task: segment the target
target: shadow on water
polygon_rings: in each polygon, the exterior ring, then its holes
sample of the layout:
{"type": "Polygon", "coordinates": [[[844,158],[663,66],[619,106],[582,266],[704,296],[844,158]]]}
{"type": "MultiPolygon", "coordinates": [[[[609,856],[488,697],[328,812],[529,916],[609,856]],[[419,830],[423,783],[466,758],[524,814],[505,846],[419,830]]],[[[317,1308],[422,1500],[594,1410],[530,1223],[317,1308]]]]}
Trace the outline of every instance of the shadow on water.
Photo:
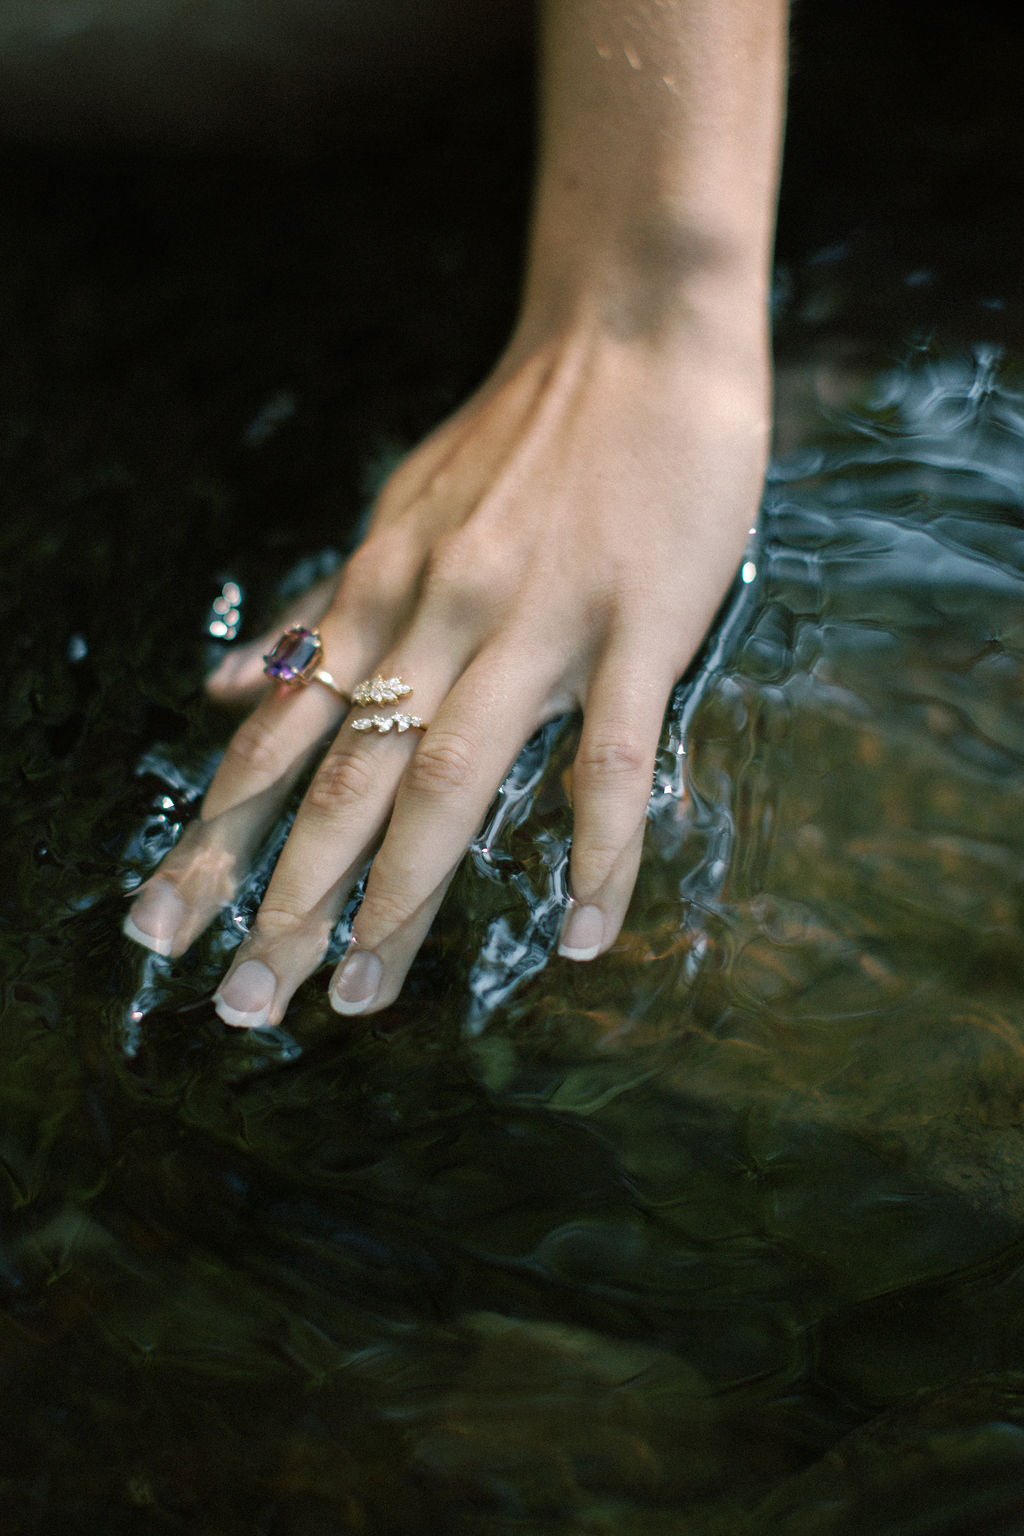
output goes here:
{"type": "MultiPolygon", "coordinates": [[[[1013,297],[954,283],[938,249],[882,264],[874,225],[789,255],[780,278],[779,447],[752,567],[668,718],[640,884],[624,938],[604,960],[584,968],[549,959],[564,881],[571,724],[552,725],[531,744],[460,875],[402,1001],[372,1027],[342,1028],[310,982],[279,1032],[255,1038],[222,1029],[208,1001],[257,886],[174,968],[120,939],[124,887],[154,863],[193,809],[228,728],[200,694],[216,598],[234,583],[246,632],[268,618],[282,590],[347,542],[375,475],[484,369],[508,316],[514,186],[445,204],[458,177],[399,166],[383,198],[378,173],[348,169],[344,207],[326,196],[337,167],[290,170],[164,162],[76,165],[27,153],[5,171],[10,237],[3,252],[10,360],[3,396],[6,681],[3,978],[0,1529],[23,1532],[408,1533],[597,1532],[715,1536],[1005,1533],[1024,1529],[1024,1084],[1020,992],[1024,953],[1024,607],[1024,369],[1013,297]],[[417,218],[415,252],[390,207],[417,218]],[[380,292],[381,251],[396,276],[380,292]]],[[[441,128],[431,160],[456,153],[441,128]]]]}

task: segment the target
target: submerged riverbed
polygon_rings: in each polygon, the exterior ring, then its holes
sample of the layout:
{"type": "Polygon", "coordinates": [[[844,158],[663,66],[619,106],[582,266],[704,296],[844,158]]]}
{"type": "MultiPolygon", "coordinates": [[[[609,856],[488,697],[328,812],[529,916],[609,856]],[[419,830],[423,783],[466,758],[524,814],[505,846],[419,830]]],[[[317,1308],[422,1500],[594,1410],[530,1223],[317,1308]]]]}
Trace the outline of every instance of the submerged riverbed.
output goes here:
{"type": "Polygon", "coordinates": [[[489,86],[465,108],[479,145],[440,119],[405,160],[351,165],[64,156],[22,149],[3,171],[5,363],[0,420],[6,622],[0,1147],[0,1528],[13,1531],[295,1536],[542,1533],[617,1536],[1006,1536],[1024,1529],[1024,817],[1024,338],[1002,203],[943,226],[933,186],[910,229],[891,223],[901,197],[842,218],[826,203],[784,204],[778,448],[750,570],[668,717],[640,883],[622,942],[587,967],[552,959],[570,825],[561,782],[575,727],[559,722],[531,743],[396,1006],[370,1025],[338,1021],[314,979],[270,1036],[225,1031],[208,1001],[254,893],[174,967],[121,939],[124,895],[189,816],[230,726],[201,696],[217,596],[236,586],[242,632],[257,633],[283,594],[345,549],[376,479],[487,367],[513,311],[517,249],[509,238],[525,189],[520,119],[489,86]]]}

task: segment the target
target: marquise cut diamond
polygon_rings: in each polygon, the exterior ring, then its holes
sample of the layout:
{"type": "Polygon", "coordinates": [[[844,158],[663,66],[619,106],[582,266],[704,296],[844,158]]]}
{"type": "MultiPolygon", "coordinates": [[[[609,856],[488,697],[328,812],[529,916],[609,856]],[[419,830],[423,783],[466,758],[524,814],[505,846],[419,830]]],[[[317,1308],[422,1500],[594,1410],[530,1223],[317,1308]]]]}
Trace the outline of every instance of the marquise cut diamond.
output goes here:
{"type": "Polygon", "coordinates": [[[387,679],[378,673],[373,679],[360,683],[353,694],[353,702],[363,704],[372,703],[377,704],[395,702],[413,691],[411,686],[407,684],[398,675],[387,679]]]}
{"type": "Polygon", "coordinates": [[[353,729],[363,732],[374,730],[384,735],[394,729],[400,734],[412,729],[425,729],[425,723],[420,717],[399,712],[388,716],[377,714],[357,719],[352,722],[353,729]]]}

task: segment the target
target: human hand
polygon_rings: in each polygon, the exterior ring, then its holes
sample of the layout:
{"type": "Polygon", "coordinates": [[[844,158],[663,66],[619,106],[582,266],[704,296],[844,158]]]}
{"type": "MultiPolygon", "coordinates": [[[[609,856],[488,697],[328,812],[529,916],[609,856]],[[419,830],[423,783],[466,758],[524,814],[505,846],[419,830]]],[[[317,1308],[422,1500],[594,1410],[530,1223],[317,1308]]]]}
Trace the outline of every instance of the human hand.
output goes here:
{"type": "MultiPolygon", "coordinates": [[[[233,738],[197,818],[136,899],[125,927],[130,936],[163,954],[180,956],[232,896],[298,777],[323,752],[252,926],[216,996],[217,1011],[229,1025],[278,1025],[296,988],[323,962],[336,923],[369,857],[374,855],[350,950],[330,980],[330,1000],[340,1014],[372,1012],[394,1001],[449,882],[524,741],[547,719],[582,708],[582,733],[573,771],[572,896],[558,950],[572,960],[591,960],[615,942],[635,883],[659,737],[669,692],[692,658],[736,570],[759,499],[768,441],[768,373],[763,325],[742,325],[724,305],[654,339],[617,336],[594,324],[523,330],[483,389],[400,466],[382,491],[365,538],[330,591],[320,588],[294,617],[321,630],[327,667],[344,690],[378,673],[402,676],[415,691],[398,705],[427,721],[425,732],[358,733],[339,697],[323,687],[271,687],[233,738]]],[[[261,676],[262,640],[238,653],[213,683],[221,698],[243,695],[261,676]]]]}

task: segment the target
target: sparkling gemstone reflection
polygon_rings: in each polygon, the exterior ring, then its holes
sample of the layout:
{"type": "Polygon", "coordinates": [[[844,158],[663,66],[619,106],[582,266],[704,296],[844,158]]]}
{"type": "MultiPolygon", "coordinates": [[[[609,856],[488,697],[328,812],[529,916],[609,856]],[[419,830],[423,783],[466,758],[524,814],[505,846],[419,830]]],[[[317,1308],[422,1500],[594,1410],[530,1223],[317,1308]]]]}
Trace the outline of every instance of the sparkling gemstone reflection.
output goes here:
{"type": "Polygon", "coordinates": [[[264,671],[266,675],[291,686],[306,682],[322,659],[323,651],[318,635],[314,631],[301,627],[296,627],[285,632],[268,655],[264,657],[264,671]]]}

